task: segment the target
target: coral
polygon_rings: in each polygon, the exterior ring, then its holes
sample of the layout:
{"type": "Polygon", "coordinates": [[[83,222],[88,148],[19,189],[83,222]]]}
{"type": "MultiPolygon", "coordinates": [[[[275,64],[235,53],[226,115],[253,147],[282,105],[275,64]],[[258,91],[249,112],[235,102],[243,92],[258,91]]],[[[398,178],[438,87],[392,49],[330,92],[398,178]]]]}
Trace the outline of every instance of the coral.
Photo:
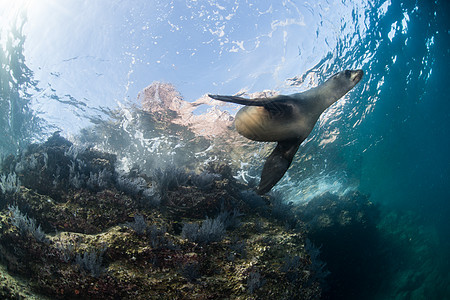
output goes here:
{"type": "Polygon", "coordinates": [[[186,239],[193,242],[197,241],[198,234],[200,227],[200,225],[196,223],[184,223],[183,225],[181,234],[182,238],[186,239]]]}
{"type": "Polygon", "coordinates": [[[118,176],[116,180],[119,190],[131,195],[138,195],[138,194],[146,189],[147,185],[146,181],[142,177],[130,178],[123,176],[118,176]]]}
{"type": "Polygon", "coordinates": [[[32,144],[24,151],[16,157],[10,156],[6,159],[4,159],[1,168],[3,173],[8,174],[1,182],[6,183],[15,184],[15,192],[20,185],[34,190],[40,194],[47,195],[57,200],[61,199],[65,195],[72,189],[90,188],[96,191],[105,189],[114,182],[110,178],[115,171],[116,155],[101,152],[87,147],[80,146],[76,146],[59,135],[59,133],[55,133],[44,144],[32,144]],[[16,171],[16,177],[12,174],[16,171]],[[16,179],[20,177],[20,182],[16,179]]]}
{"type": "Polygon", "coordinates": [[[296,217],[293,213],[293,203],[285,201],[279,193],[272,191],[271,193],[271,197],[270,201],[271,205],[271,211],[270,209],[271,216],[275,218],[283,221],[288,228],[294,228],[297,224],[298,219],[296,217]]]}
{"type": "Polygon", "coordinates": [[[20,189],[20,181],[16,174],[14,173],[9,173],[8,175],[2,174],[0,177],[0,188],[3,194],[8,193],[15,193],[19,191],[20,189]]]}
{"type": "Polygon", "coordinates": [[[7,206],[11,214],[11,223],[23,234],[29,234],[34,237],[37,241],[42,242],[46,242],[47,240],[45,233],[42,230],[40,225],[36,225],[35,219],[29,217],[21,213],[17,206],[7,206]]]}
{"type": "Polygon", "coordinates": [[[320,253],[320,248],[316,247],[309,239],[306,239],[305,245],[305,249],[308,253],[310,257],[311,261],[310,269],[312,274],[312,278],[310,279],[323,283],[325,282],[325,278],[331,273],[326,269],[326,263],[322,261],[319,257],[320,253]]]}
{"type": "Polygon", "coordinates": [[[259,272],[255,270],[252,270],[249,274],[247,280],[247,290],[249,294],[253,294],[256,290],[260,289],[265,283],[265,280],[264,280],[259,272]]]}
{"type": "Polygon", "coordinates": [[[99,277],[103,270],[102,265],[103,258],[103,254],[107,248],[103,248],[105,249],[87,251],[82,254],[77,254],[75,262],[78,265],[84,270],[89,273],[94,277],[99,277]]]}
{"type": "Polygon", "coordinates": [[[205,190],[211,190],[215,181],[221,178],[222,177],[218,174],[210,173],[205,171],[201,173],[202,174],[192,176],[191,180],[193,184],[194,185],[200,189],[205,190]]]}
{"type": "Polygon", "coordinates": [[[217,215],[216,219],[220,221],[226,229],[234,229],[240,226],[240,222],[239,217],[243,216],[243,214],[239,212],[240,211],[236,208],[232,211],[225,211],[222,206],[221,212],[217,215]]]}
{"type": "Polygon", "coordinates": [[[101,190],[106,189],[111,181],[112,176],[113,176],[111,172],[106,169],[104,169],[96,173],[90,172],[90,174],[89,178],[86,183],[88,188],[92,189],[93,190],[101,190]]]}
{"type": "Polygon", "coordinates": [[[194,262],[187,262],[186,263],[182,265],[180,272],[183,277],[185,278],[190,282],[196,282],[197,279],[201,277],[201,275],[199,271],[199,266],[198,262],[194,262]]]}
{"type": "Polygon", "coordinates": [[[150,240],[150,244],[153,249],[156,249],[161,247],[165,247],[172,248],[173,246],[168,239],[165,238],[165,234],[168,230],[164,227],[159,228],[155,225],[150,225],[147,229],[146,233],[150,240]]]}
{"type": "Polygon", "coordinates": [[[144,234],[147,232],[148,226],[146,222],[144,217],[142,215],[136,214],[134,217],[134,221],[132,222],[128,222],[127,225],[131,228],[138,234],[144,234]]]}
{"type": "Polygon", "coordinates": [[[84,145],[79,145],[81,146],[75,145],[70,145],[70,146],[66,151],[65,149],[64,155],[70,158],[74,161],[76,161],[78,157],[79,156],[85,153],[88,149],[88,147],[84,145]]]}
{"type": "Polygon", "coordinates": [[[246,241],[242,241],[236,240],[238,241],[232,241],[232,245],[231,243],[229,246],[230,251],[226,258],[230,261],[235,261],[236,258],[246,258],[247,256],[247,250],[246,252],[247,243],[246,241]]]}
{"type": "Polygon", "coordinates": [[[154,169],[152,176],[159,190],[160,194],[164,194],[167,191],[176,189],[177,187],[186,183],[189,177],[187,173],[183,170],[179,168],[172,164],[168,164],[165,168],[158,168],[154,169]]]}
{"type": "Polygon", "coordinates": [[[149,187],[146,180],[142,177],[133,177],[121,175],[117,175],[116,181],[118,189],[128,194],[133,196],[137,196],[142,195],[142,202],[145,206],[156,207],[160,205],[161,199],[161,195],[153,185],[149,187]]]}
{"type": "Polygon", "coordinates": [[[211,219],[207,218],[207,219],[203,221],[201,225],[194,223],[185,223],[182,230],[182,237],[189,240],[189,241],[203,243],[217,242],[222,240],[226,232],[225,228],[226,228],[221,218],[217,217],[218,218],[211,219]]]}
{"type": "Polygon", "coordinates": [[[199,229],[197,234],[193,240],[198,242],[205,243],[213,242],[222,240],[225,234],[225,224],[219,218],[211,219],[208,218],[202,222],[202,224],[199,229]]]}
{"type": "Polygon", "coordinates": [[[82,176],[76,169],[76,165],[75,161],[71,161],[71,163],[69,166],[69,181],[70,185],[77,189],[80,189],[83,185],[83,181],[81,177],[82,176]]]}
{"type": "Polygon", "coordinates": [[[252,190],[245,190],[241,192],[241,195],[244,201],[251,207],[255,209],[266,208],[267,204],[262,197],[252,190]]]}
{"type": "Polygon", "coordinates": [[[67,263],[71,261],[71,260],[75,258],[75,247],[74,243],[70,242],[66,243],[63,243],[59,241],[55,243],[56,247],[60,252],[59,258],[60,256],[61,260],[67,263]]]}
{"type": "Polygon", "coordinates": [[[151,187],[143,190],[142,194],[144,202],[146,202],[143,204],[147,204],[151,207],[158,207],[161,203],[161,195],[157,193],[156,189],[152,187],[151,187]]]}
{"type": "Polygon", "coordinates": [[[300,256],[296,255],[292,256],[290,255],[286,255],[283,264],[280,269],[281,272],[285,273],[286,278],[291,282],[294,283],[300,281],[304,275],[303,276],[303,272],[306,266],[306,263],[302,260],[300,256]]]}

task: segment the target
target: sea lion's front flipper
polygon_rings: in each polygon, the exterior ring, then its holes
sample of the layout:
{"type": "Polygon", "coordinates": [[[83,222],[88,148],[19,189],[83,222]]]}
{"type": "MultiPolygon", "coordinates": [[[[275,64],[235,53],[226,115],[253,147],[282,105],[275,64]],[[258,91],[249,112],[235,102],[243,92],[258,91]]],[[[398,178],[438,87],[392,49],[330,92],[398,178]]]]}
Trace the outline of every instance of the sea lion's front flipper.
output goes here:
{"type": "Polygon", "coordinates": [[[261,180],[257,190],[257,193],[261,195],[266,193],[270,191],[273,186],[281,179],[289,167],[302,141],[301,139],[296,140],[280,141],[265,162],[261,176],[261,180]]]}
{"type": "Polygon", "coordinates": [[[282,96],[282,95],[274,97],[268,98],[255,98],[251,99],[235,96],[213,95],[209,94],[208,96],[216,100],[227,102],[250,106],[269,106],[273,103],[282,99],[289,96],[282,96]]]}

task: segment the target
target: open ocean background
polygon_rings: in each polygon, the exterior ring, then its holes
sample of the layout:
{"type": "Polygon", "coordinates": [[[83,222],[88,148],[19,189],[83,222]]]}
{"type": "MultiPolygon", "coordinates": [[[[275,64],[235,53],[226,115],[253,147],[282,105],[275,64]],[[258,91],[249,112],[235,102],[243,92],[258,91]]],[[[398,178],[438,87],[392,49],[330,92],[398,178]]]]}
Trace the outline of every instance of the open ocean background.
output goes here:
{"type": "MultiPolygon", "coordinates": [[[[301,146],[288,173],[275,188],[289,201],[300,204],[325,192],[341,195],[356,190],[368,195],[373,203],[380,205],[382,213],[379,229],[388,235],[394,233],[409,242],[396,249],[387,244],[386,253],[392,252],[390,266],[378,269],[378,281],[359,295],[381,299],[450,299],[450,157],[450,3],[446,1],[298,1],[294,0],[274,1],[43,1],[1,1],[0,24],[0,150],[3,155],[18,153],[31,143],[43,141],[55,131],[74,140],[83,129],[108,119],[112,111],[139,104],[136,99],[139,92],[154,81],[172,83],[186,101],[192,102],[208,93],[229,95],[241,92],[253,93],[268,90],[288,94],[311,88],[340,70],[362,68],[366,74],[358,85],[324,114],[309,137],[301,146]]],[[[201,114],[208,110],[206,106],[195,113],[201,114]]],[[[331,280],[340,274],[332,271],[331,280]]],[[[228,108],[233,115],[237,106],[228,108]]],[[[367,252],[367,260],[376,259],[367,252]]]]}

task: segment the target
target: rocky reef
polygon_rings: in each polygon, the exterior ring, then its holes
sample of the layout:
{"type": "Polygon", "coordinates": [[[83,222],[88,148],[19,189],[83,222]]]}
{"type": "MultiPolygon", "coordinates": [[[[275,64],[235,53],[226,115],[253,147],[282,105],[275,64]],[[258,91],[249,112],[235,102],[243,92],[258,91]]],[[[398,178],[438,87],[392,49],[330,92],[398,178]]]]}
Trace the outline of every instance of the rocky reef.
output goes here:
{"type": "Polygon", "coordinates": [[[265,299],[320,299],[323,268],[317,267],[316,247],[306,242],[305,226],[294,214],[289,222],[279,213],[291,210],[289,206],[273,195],[260,197],[234,178],[228,165],[212,163],[204,167],[201,172],[183,169],[170,165],[143,174],[136,168],[127,173],[116,169],[116,156],[87,147],[77,147],[56,133],[44,143],[31,145],[21,155],[4,157],[2,165],[0,204],[0,260],[11,278],[20,278],[22,283],[12,280],[1,281],[0,295],[1,299],[36,298],[67,299],[265,299]],[[27,290],[19,287],[26,282],[27,290]]]}
{"type": "Polygon", "coordinates": [[[374,295],[390,298],[427,295],[428,286],[438,276],[446,276],[439,267],[420,260],[423,254],[438,253],[427,230],[418,230],[414,218],[380,210],[367,196],[355,191],[342,194],[325,193],[316,195],[305,203],[303,199],[284,200],[280,193],[274,192],[261,197],[252,190],[262,165],[261,161],[270,150],[271,144],[247,142],[232,129],[232,117],[218,105],[205,97],[189,104],[170,84],[153,83],[138,96],[143,107],[125,107],[111,113],[109,120],[97,120],[94,126],[82,130],[71,142],[55,133],[44,143],[30,145],[21,154],[2,157],[0,164],[0,299],[322,299],[364,299],[374,295]],[[193,112],[203,104],[213,107],[202,115],[193,112]],[[404,269],[402,261],[420,267],[404,269]],[[387,281],[386,276],[396,278],[395,282],[387,281]],[[408,250],[414,240],[415,251],[408,250]]]}

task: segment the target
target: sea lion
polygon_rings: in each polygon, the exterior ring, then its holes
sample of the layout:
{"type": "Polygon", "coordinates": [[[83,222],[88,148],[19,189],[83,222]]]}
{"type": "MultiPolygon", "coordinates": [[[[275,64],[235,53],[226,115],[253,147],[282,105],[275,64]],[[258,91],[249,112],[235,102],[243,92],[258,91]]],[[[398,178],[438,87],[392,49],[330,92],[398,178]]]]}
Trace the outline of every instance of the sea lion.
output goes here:
{"type": "Polygon", "coordinates": [[[266,194],[281,179],[289,167],[300,145],[309,135],[320,116],[325,110],[348,92],[360,81],[364,74],[362,70],[345,70],[335,74],[325,82],[304,92],[287,95],[279,95],[274,97],[249,99],[235,96],[207,95],[213,99],[245,105],[235,116],[235,128],[242,135],[251,140],[270,142],[279,142],[264,164],[260,182],[257,190],[258,194],[266,194]]]}

